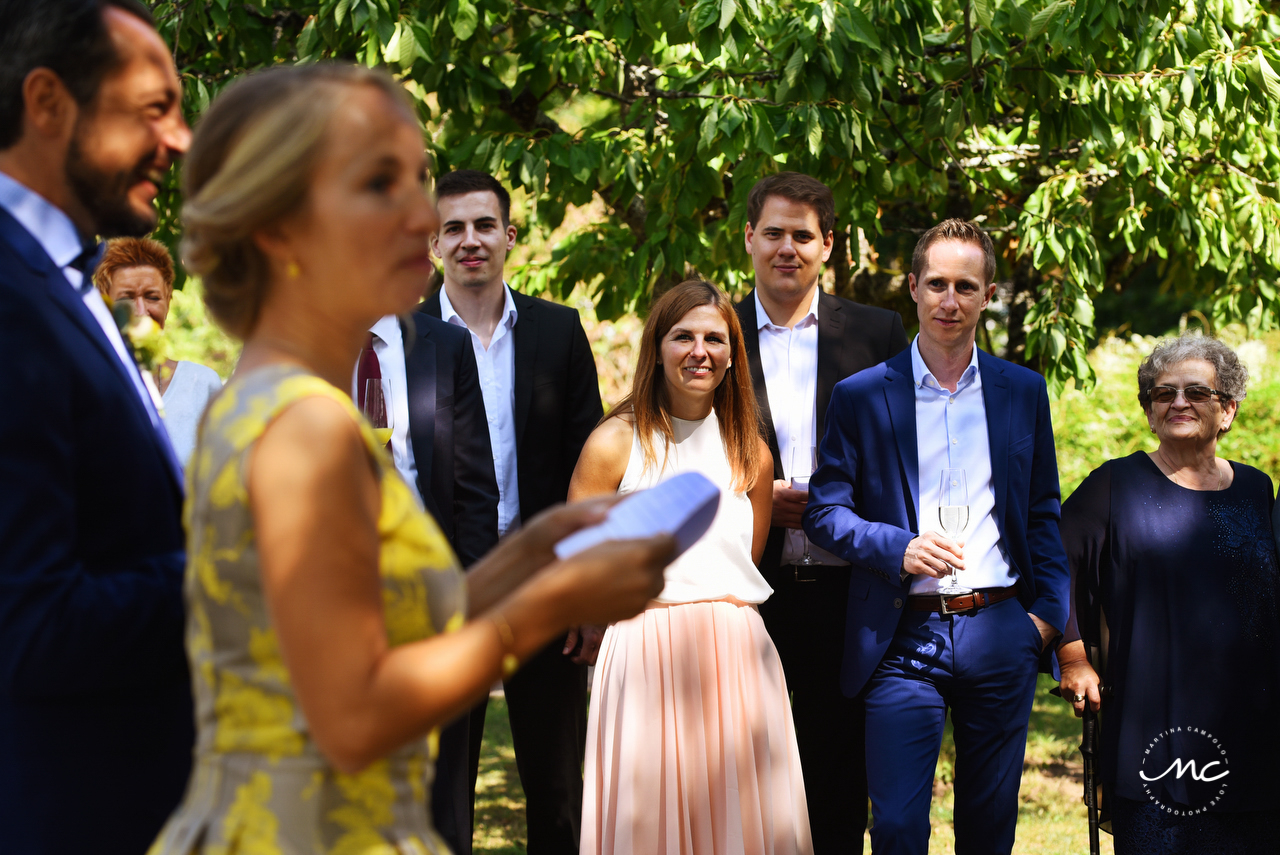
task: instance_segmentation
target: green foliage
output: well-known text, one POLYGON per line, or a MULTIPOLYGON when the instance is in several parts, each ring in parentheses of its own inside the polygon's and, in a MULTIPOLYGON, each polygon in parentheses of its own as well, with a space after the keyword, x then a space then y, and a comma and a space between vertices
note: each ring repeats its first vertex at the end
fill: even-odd
MULTIPOLYGON (((1127 283, 1137 269, 1155 267, 1154 287, 1179 290, 1205 302, 1217 324, 1244 319, 1255 331, 1273 326, 1280 255, 1280 158, 1275 123, 1280 87, 1280 20, 1256 0, 856 0, 686 0, 680 3, 621 0, 356 0, 217 0, 208 4, 155 2, 163 33, 174 43, 194 113, 231 77, 265 65, 338 57, 387 67, 403 78, 420 106, 441 169, 468 166, 491 171, 532 199, 531 227, 548 232, 563 221, 567 208, 602 199, 609 213, 512 277, 524 287, 562 297, 580 283, 596 289, 601 318, 643 307, 654 290, 695 271, 738 291, 749 284, 741 241, 747 191, 758 177, 783 168, 813 173, 835 189, 840 222, 877 236, 910 235, 946 216, 980 217, 997 242, 1002 276, 1024 283, 1010 321, 1010 355, 1043 368, 1055 393, 1069 380, 1094 381, 1085 353, 1096 328, 1092 299, 1106 286, 1127 283)), ((166 228, 172 233, 175 196, 165 196, 166 228)))
POLYGON ((199 280, 188 280, 186 289, 174 292, 165 326, 164 335, 168 345, 167 357, 180 361, 185 360, 206 365, 214 369, 225 382, 234 368, 240 352, 240 344, 228 336, 208 318, 201 296, 199 280))

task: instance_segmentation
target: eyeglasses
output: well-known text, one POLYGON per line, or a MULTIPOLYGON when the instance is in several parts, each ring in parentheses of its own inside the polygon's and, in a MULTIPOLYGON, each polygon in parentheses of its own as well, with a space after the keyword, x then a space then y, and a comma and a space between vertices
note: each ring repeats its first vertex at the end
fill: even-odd
POLYGON ((1223 392, 1204 385, 1194 385, 1181 389, 1170 386, 1162 385, 1150 389, 1146 397, 1152 402, 1162 404, 1170 404, 1174 402, 1178 394, 1182 393, 1186 401, 1193 404, 1206 403, 1216 396, 1223 400, 1226 396, 1223 392))

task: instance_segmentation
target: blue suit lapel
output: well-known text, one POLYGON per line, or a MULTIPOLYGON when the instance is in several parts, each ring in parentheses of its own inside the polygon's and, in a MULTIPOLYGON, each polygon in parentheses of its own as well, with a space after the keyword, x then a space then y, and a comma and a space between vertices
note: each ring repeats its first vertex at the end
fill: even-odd
POLYGON ((989 441, 990 460, 995 494, 995 516, 1001 538, 1005 539, 1005 515, 1008 487, 1008 451, 1011 413, 1011 398, 1008 379, 999 361, 979 349, 978 354, 979 369, 982 381, 984 407, 986 415, 989 441))
POLYGON ((900 461, 910 493, 907 510, 913 531, 919 531, 918 508, 920 494, 917 434, 916 429, 914 384, 911 366, 911 350, 908 348, 885 363, 885 380, 884 393, 900 461))
MULTIPOLYGON (((6 211, 0 207, 0 238, 9 243, 27 264, 33 274, 44 281, 43 286, 54 304, 70 318, 93 344, 127 387, 127 397, 138 410, 143 421, 151 426, 151 414, 138 395, 128 368, 124 365, 96 319, 89 310, 80 294, 71 286, 62 272, 48 256, 37 240, 6 211)), ((167 436, 160 436, 153 429, 152 433, 180 493, 183 489, 182 467, 167 436)))

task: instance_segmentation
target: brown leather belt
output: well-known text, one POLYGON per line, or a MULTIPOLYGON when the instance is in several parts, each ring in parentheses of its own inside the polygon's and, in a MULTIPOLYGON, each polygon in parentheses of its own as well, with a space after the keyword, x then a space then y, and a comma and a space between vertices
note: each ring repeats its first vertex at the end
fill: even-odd
POLYGON ((1016 596, 1017 592, 1016 585, 1004 588, 979 590, 969 594, 947 596, 936 594, 915 595, 908 598, 908 606, 912 611, 935 612, 943 614, 966 614, 1016 596))

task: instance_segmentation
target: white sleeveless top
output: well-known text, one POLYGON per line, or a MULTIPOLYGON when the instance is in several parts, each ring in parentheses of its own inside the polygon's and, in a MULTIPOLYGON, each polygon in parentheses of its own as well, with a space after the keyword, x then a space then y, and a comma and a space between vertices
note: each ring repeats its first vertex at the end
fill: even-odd
POLYGON ((746 603, 757 604, 766 600, 773 592, 752 561, 753 510, 746 492, 734 492, 732 470, 726 455, 715 411, 704 419, 693 421, 671 418, 675 441, 668 447, 663 467, 665 439, 660 433, 653 436, 659 471, 646 467, 638 434, 633 428, 633 441, 627 468, 619 485, 618 493, 625 494, 653 486, 677 474, 693 471, 704 475, 722 490, 719 506, 711 527, 697 543, 666 568, 664 587, 656 601, 673 604, 723 599, 730 596, 746 603))

